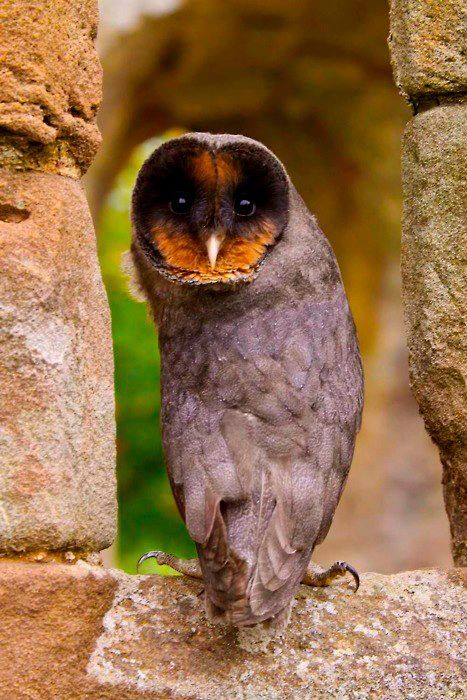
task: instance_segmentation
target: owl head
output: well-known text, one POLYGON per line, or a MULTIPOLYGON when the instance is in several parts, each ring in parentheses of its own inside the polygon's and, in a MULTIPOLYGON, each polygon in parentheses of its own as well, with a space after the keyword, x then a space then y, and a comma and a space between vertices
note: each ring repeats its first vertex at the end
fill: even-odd
POLYGON ((133 194, 132 205, 133 235, 140 249, 161 275, 175 282, 188 285, 211 285, 215 283, 235 283, 253 280, 262 262, 279 238, 287 223, 288 218, 289 182, 283 166, 274 155, 259 143, 247 138, 226 135, 190 134, 166 142, 153 152, 139 172, 133 194))

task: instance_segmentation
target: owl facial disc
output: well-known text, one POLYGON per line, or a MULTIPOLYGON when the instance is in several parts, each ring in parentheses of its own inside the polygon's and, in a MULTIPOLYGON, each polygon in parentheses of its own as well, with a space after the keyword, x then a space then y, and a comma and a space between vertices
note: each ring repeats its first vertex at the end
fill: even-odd
POLYGON ((209 285, 216 283, 232 283, 254 279, 265 256, 278 239, 288 220, 288 180, 280 163, 267 149, 252 141, 246 140, 216 143, 216 137, 208 135, 190 135, 167 142, 157 149, 146 162, 139 173, 133 197, 132 218, 141 247, 159 273, 170 280, 184 284, 209 285))

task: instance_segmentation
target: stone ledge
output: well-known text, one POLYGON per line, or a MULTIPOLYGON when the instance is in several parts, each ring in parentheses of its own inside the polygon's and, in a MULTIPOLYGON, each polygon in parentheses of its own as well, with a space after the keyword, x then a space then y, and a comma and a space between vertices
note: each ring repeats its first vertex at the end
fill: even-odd
POLYGON ((394 74, 396 83, 403 94, 412 98, 428 94, 457 93, 467 90, 467 69, 465 59, 465 22, 466 18, 465 3, 461 0, 391 0, 390 20, 391 26, 389 43, 394 74))
POLYGON ((0 630, 0 697, 132 699, 137 698, 193 698, 200 699, 265 698, 350 698, 433 699, 464 697, 465 685, 462 663, 466 649, 461 622, 467 597, 463 586, 464 570, 423 570, 388 576, 364 573, 360 591, 355 596, 346 582, 326 589, 301 588, 293 610, 291 622, 285 639, 271 639, 263 629, 254 628, 240 632, 207 624, 200 596, 201 584, 187 580, 149 576, 132 576, 80 562, 74 565, 29 563, 4 560, 0 564, 0 606, 3 614, 0 630))

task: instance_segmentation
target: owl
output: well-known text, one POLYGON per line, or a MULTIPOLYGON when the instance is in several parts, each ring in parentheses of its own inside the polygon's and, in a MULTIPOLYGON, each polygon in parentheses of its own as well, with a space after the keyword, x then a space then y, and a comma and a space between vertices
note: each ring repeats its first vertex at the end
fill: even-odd
POLYGON ((148 552, 139 563, 150 557, 187 575, 203 579, 207 615, 211 620, 241 626, 265 622, 286 626, 294 596, 301 582, 323 586, 349 571, 359 585, 358 573, 348 564, 338 561, 325 571, 310 562, 313 550, 326 537, 349 471, 361 418, 363 395, 362 368, 355 328, 336 260, 329 243, 293 185, 281 161, 261 143, 241 136, 194 133, 165 142, 146 161, 138 174, 132 198, 132 258, 136 283, 148 302, 158 330, 161 361, 161 416, 164 457, 176 504, 198 551, 198 559, 182 560, 161 551, 148 552))

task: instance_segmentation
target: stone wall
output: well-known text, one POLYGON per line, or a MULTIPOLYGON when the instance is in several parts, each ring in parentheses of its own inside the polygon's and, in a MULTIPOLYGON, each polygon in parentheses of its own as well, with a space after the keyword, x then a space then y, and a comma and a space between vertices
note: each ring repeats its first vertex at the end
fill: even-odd
POLYGON ((465 59, 465 25, 467 17, 465 3, 460 0, 433 1, 393 0, 391 8, 391 34, 389 40, 395 77, 400 90, 412 105, 414 114, 405 131, 402 155, 402 172, 404 195, 404 215, 402 241, 402 273, 409 355, 411 385, 429 433, 439 448, 442 463, 445 502, 451 526, 453 557, 458 566, 467 564, 467 487, 467 398, 465 388, 467 365, 466 321, 467 307, 467 251, 465 194, 467 189, 467 110, 465 96, 467 85, 467 63, 465 59))
POLYGON ((85 2, 6 0, 0 4, 0 334, 0 463, 0 553, 61 550, 98 551, 110 545, 115 535, 116 507, 114 462, 115 444, 112 354, 109 311, 97 259, 94 229, 79 178, 91 161, 100 142, 95 116, 101 95, 101 69, 93 44, 98 23, 95 0, 85 2))

